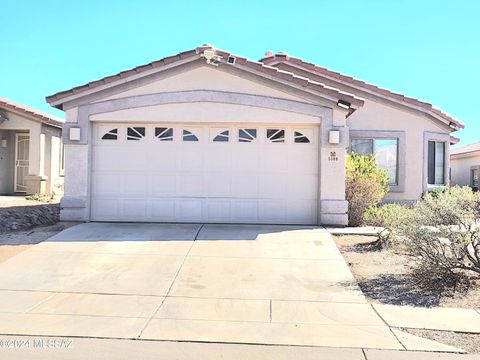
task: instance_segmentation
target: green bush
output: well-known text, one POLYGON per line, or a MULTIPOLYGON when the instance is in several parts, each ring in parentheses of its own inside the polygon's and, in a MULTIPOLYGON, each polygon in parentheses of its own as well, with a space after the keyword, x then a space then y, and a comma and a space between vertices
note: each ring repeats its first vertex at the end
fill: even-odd
POLYGON ((348 202, 348 210, 349 226, 360 226, 363 222, 363 217, 366 209, 379 203, 388 190, 388 176, 386 171, 379 168, 376 163, 374 156, 361 156, 353 152, 347 155, 346 168, 346 199, 348 202))
POLYGON ((417 203, 413 209, 412 214, 407 223, 399 228, 405 240, 405 246, 409 255, 416 259, 424 270, 435 273, 443 272, 453 274, 458 271, 472 271, 480 275, 480 193, 474 193, 471 188, 458 186, 431 193, 425 194, 422 200, 417 203))
POLYGON ((367 208, 364 214, 364 224, 367 225, 384 228, 378 232, 378 241, 380 246, 385 247, 389 247, 396 240, 399 235, 400 229, 408 224, 412 215, 412 209, 400 204, 391 203, 379 206, 375 206, 367 208))

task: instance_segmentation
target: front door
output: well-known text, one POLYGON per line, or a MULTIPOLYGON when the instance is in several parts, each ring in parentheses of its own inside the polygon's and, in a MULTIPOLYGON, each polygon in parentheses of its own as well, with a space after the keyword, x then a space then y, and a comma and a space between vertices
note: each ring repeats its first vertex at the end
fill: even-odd
POLYGON ((15 160, 15 192, 26 192, 25 178, 28 174, 29 164, 29 134, 16 133, 15 160))

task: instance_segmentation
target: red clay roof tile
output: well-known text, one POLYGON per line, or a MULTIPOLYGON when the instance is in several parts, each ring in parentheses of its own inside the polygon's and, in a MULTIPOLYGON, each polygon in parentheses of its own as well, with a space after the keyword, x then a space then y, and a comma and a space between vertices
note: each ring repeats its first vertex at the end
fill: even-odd
POLYGON ((20 113, 29 117, 37 120, 45 124, 60 128, 63 126, 64 120, 49 114, 19 103, 10 100, 2 97, 0 97, 0 109, 10 110, 11 111, 20 113))
POLYGON ((459 120, 448 114, 442 110, 434 106, 430 103, 414 98, 403 95, 377 86, 331 70, 289 55, 283 52, 281 52, 276 54, 262 58, 260 61, 266 64, 271 64, 274 66, 280 63, 293 64, 309 71, 345 82, 353 86, 365 89, 384 96, 389 97, 404 103, 418 107, 426 111, 430 111, 441 118, 445 121, 453 124, 459 128, 464 128, 464 124, 459 120))

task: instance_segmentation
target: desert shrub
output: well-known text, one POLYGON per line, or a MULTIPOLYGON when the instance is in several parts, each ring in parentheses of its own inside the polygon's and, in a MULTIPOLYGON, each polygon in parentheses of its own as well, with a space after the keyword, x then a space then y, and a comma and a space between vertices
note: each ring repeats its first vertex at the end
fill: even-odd
POLYGON ((394 203, 390 204, 386 204, 379 206, 375 206, 367 208, 364 214, 364 224, 383 228, 378 233, 378 244, 382 247, 388 247, 392 245, 400 234, 400 230, 407 225, 412 215, 412 209, 406 206, 399 204, 394 203))
POLYGON ((24 198, 27 200, 31 200, 41 202, 49 202, 52 200, 52 196, 38 193, 30 195, 29 195, 24 198))
POLYGON ((388 177, 386 171, 379 168, 376 163, 374 156, 361 156, 355 153, 351 153, 347 155, 346 168, 346 199, 348 202, 348 217, 350 226, 360 226, 363 222, 363 218, 366 208, 378 204, 388 190, 388 177))
POLYGON ((428 272, 435 273, 443 272, 453 274, 459 271, 471 271, 480 275, 480 194, 474 192, 468 187, 462 187, 455 186, 439 192, 426 194, 415 206, 407 223, 399 228, 404 238, 408 254, 414 257, 422 268, 428 272))

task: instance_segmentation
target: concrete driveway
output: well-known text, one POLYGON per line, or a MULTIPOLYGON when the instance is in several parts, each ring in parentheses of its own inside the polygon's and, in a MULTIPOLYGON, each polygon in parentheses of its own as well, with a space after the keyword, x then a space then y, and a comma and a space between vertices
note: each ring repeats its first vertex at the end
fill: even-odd
POLYGON ((312 227, 180 224, 122 224, 90 223, 72 227, 0 264, 0 334, 10 334, 192 341, 396 349, 405 349, 366 301, 329 234, 324 229, 312 227))

